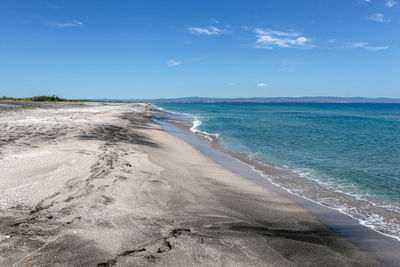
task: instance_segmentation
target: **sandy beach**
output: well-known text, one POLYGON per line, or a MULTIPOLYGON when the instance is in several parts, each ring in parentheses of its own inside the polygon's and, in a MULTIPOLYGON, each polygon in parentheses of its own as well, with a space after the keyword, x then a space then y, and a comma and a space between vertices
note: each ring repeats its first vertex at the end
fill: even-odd
POLYGON ((291 199, 241 176, 218 164, 184 141, 164 131, 162 127, 148 119, 156 113, 151 110, 149 104, 133 103, 58 103, 0 102, 0 266, 151 266, 155 265, 174 266, 381 266, 379 262, 348 240, 334 232, 306 209, 291 199))

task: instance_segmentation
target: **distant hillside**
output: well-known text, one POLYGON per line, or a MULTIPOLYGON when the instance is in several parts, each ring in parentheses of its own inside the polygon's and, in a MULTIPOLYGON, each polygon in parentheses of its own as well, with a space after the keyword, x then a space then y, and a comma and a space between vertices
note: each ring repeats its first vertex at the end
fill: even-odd
POLYGON ((95 99, 98 101, 116 101, 139 102, 166 103, 188 103, 199 102, 203 103, 224 102, 239 102, 262 103, 280 103, 284 102, 303 103, 400 103, 400 98, 375 98, 353 97, 327 97, 320 96, 316 97, 274 97, 266 98, 262 97, 246 98, 218 98, 196 97, 171 98, 149 99, 95 99))

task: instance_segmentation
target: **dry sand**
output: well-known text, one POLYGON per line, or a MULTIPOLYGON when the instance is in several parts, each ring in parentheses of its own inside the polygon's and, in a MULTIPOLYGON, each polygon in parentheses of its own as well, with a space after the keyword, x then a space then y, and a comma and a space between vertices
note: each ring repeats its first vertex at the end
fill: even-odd
POLYGON ((147 104, 107 103, 54 103, 0 102, 0 266, 143 266, 150 265, 185 266, 379 266, 377 262, 348 241, 331 231, 309 212, 291 200, 240 176, 217 164, 183 141, 163 131, 161 127, 147 119, 153 114, 147 104))

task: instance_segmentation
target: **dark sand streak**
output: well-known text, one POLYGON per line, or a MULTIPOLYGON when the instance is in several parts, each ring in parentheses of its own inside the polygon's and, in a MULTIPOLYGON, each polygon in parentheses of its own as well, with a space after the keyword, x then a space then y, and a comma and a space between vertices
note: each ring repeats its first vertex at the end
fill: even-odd
MULTIPOLYGON (((49 148, 51 153, 59 153, 35 166, 44 156, 40 156, 21 165, 24 174, 30 177, 30 173, 47 174, 46 179, 39 175, 31 177, 48 183, 19 192, 18 198, 11 198, 10 205, 0 209, 0 266, 151 266, 155 265, 182 266, 380 266, 377 262, 345 239, 340 237, 295 203, 263 188, 221 167, 182 141, 162 131, 160 127, 148 119, 153 114, 148 105, 134 104, 71 103, 55 104, 19 103, 0 103, 1 121, 0 147, 5 167, 8 156, 29 151, 44 153, 44 148, 49 148), (10 119, 43 115, 45 119, 41 122, 7 123, 10 119), (33 200, 29 201, 32 194, 37 194, 33 200), (52 161, 57 162, 56 167, 52 165, 52 161)), ((7 181, 0 185, 0 196, 7 196, 12 184, 12 170, 6 168, 4 176, 7 181)))

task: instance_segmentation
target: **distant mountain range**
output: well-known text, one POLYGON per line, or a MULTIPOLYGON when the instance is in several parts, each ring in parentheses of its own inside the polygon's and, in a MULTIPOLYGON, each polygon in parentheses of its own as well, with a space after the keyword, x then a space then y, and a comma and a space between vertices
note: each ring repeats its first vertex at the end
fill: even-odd
POLYGON ((238 102, 261 103, 280 103, 284 102, 289 103, 289 102, 296 103, 400 103, 400 98, 376 98, 354 97, 330 97, 319 96, 315 97, 264 97, 242 98, 219 98, 197 97, 168 98, 152 99, 92 99, 99 101, 115 101, 138 102, 165 103, 190 103, 197 102, 204 103, 227 102, 238 102))

